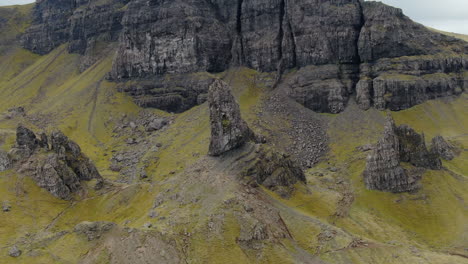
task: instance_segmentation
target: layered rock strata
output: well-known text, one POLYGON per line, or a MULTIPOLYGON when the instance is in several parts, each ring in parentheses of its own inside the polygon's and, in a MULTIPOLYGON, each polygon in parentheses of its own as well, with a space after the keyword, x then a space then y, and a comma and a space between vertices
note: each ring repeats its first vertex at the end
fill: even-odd
POLYGON ((358 0, 208 0, 176 0, 172 1, 120 0, 93 1, 43 0, 36 4, 33 24, 23 37, 23 47, 43 55, 62 43, 69 42, 69 51, 84 54, 90 54, 95 43, 101 40, 118 42, 117 51, 109 77, 116 81, 141 80, 154 83, 140 90, 139 85, 129 85, 125 90, 144 106, 171 111, 183 111, 201 102, 193 99, 199 96, 197 80, 181 86, 160 81, 168 74, 192 74, 200 72, 222 72, 233 66, 245 66, 261 71, 276 71, 280 73, 287 69, 302 68, 297 74, 296 81, 290 84, 292 97, 313 111, 336 113, 343 111, 351 95, 356 94, 357 103, 364 109, 370 108, 398 110, 405 109, 433 98, 460 94, 467 88, 468 47, 466 42, 431 31, 405 17, 401 10, 376 2, 365 2, 358 0), (311 65, 316 67, 304 68, 311 65))
POLYGON ((52 133, 50 136, 51 145, 49 147, 48 136, 44 134, 40 134, 40 139, 30 130, 20 125, 17 129, 17 137, 15 146, 11 149, 9 154, 18 166, 20 172, 32 177, 38 186, 45 189, 55 196, 62 199, 69 199, 73 193, 82 188, 81 181, 89 181, 96 178, 98 182, 96 187, 101 187, 103 180, 94 164, 81 151, 80 147, 74 142, 70 140, 61 132, 57 131, 52 133))

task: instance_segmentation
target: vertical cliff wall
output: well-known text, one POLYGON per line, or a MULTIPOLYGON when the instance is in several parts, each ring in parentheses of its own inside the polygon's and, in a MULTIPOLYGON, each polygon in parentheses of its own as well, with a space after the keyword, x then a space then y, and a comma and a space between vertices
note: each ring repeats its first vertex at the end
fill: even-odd
MULTIPOLYGON (((163 100, 151 100, 152 91, 158 87, 157 80, 168 74, 191 74, 199 72, 221 72, 235 66, 245 66, 261 71, 281 73, 288 69, 301 68, 290 87, 292 97, 305 106, 317 112, 339 113, 345 108, 349 99, 355 94, 358 104, 364 109, 371 107, 381 109, 402 110, 433 98, 459 94, 467 88, 468 49, 466 42, 430 31, 423 26, 412 21, 398 9, 376 2, 365 2, 357 0, 193 0, 160 1, 156 0, 111 0, 101 1, 43 0, 37 2, 34 13, 34 23, 23 37, 23 47, 43 55, 62 43, 69 42, 69 52, 92 55, 92 49, 97 41, 118 42, 110 78, 116 81, 155 79, 154 86, 136 90, 131 87, 124 88, 131 94, 138 94, 153 102, 149 106, 166 109, 167 102, 163 100)), ((175 85, 165 85, 166 92, 158 91, 158 99, 174 94, 186 98, 183 92, 192 89, 189 85, 177 90, 175 85)), ((175 111, 182 111, 194 105, 175 107, 175 111)))

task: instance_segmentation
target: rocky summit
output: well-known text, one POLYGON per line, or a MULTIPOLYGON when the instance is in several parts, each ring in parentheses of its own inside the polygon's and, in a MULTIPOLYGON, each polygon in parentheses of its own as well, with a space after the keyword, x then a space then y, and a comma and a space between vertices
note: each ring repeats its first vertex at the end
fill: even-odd
MULTIPOLYGON (((468 138, 468 36, 440 31, 412 21, 401 9, 379 2, 360 0, 38 0, 30 4, 0 7, 0 263, 163 264, 233 263, 285 264, 292 263, 321 264, 467 264, 468 138)), ((430 1, 418 1, 422 16, 429 16, 429 9, 441 8, 430 1)), ((439 4, 449 11, 451 1, 439 4)), ((11 5, 21 0, 6 0, 11 5)), ((404 7, 404 1, 392 1, 404 7)))

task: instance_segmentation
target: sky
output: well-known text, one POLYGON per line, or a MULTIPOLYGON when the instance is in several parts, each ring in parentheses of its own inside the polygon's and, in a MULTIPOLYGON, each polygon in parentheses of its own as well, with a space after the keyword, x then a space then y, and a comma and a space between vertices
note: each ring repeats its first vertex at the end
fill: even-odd
MULTIPOLYGON (((380 0, 385 3, 397 7, 402 8, 406 15, 418 22, 423 24, 440 30, 465 34, 468 34, 468 0, 380 0)), ((0 0, 0 6, 4 5, 23 4, 34 2, 33 0, 0 0)))

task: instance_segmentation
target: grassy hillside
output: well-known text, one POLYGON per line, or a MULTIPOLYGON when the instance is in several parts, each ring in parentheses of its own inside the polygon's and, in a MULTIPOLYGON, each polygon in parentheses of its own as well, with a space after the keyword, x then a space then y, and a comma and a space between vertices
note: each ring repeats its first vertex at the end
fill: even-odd
POLYGON ((261 188, 251 188, 240 183, 233 162, 235 155, 251 152, 248 146, 230 156, 220 159, 206 156, 210 137, 208 108, 205 103, 181 114, 173 115, 155 110, 140 109, 128 96, 118 92, 118 84, 106 81, 105 77, 111 66, 112 52, 83 73, 79 72, 80 56, 66 53, 66 46, 62 46, 45 56, 37 56, 8 43, 9 51, 0 58, 0 147, 7 151, 14 143, 16 125, 21 122, 37 131, 59 128, 80 145, 85 153, 96 163, 101 173, 110 183, 104 190, 94 191, 91 183, 71 201, 58 200, 35 185, 33 181, 10 170, 0 174, 0 202, 9 201, 13 210, 0 216, 0 254, 3 263, 193 263, 467 263, 468 213, 466 209, 468 182, 468 119, 467 96, 431 101, 404 111, 392 113, 398 124, 407 124, 426 135, 426 141, 439 133, 463 150, 457 158, 444 164, 444 171, 427 171, 422 178, 423 188, 416 193, 394 194, 366 190, 361 176, 367 153, 356 150, 359 146, 376 142, 382 132, 385 113, 376 110, 362 111, 352 103, 345 112, 338 115, 318 114, 305 110, 293 101, 290 113, 265 115, 262 105, 271 92, 268 86, 272 76, 241 68, 217 75, 232 85, 245 119, 259 134, 275 133, 286 140, 291 128, 291 118, 303 111, 327 124, 330 148, 326 158, 316 166, 306 171, 307 185, 298 184, 295 192, 288 199, 261 188), (137 166, 144 169, 149 178, 122 181, 118 173, 109 169, 111 156, 120 151, 141 151, 137 166), (172 122, 167 128, 151 134, 126 128, 125 133, 116 133, 116 128, 145 114, 168 117, 172 122), (73 230, 82 221, 108 221, 116 223, 118 227, 96 239, 91 239, 73 230), (15 106, 25 106, 27 116, 4 120, 1 114, 15 106), (249 236, 259 230, 268 230, 268 237, 262 240, 249 240, 249 236), (19 258, 8 257, 8 249, 15 244, 24 252, 19 258), (133 146, 126 144, 127 138, 138 137, 143 143, 133 146))

